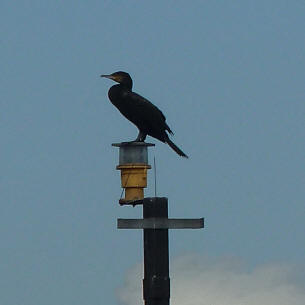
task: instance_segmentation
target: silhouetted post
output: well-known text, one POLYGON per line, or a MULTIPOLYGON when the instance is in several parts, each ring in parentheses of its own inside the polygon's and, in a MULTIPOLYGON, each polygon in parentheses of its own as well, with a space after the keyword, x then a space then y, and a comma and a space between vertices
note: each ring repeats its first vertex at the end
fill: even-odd
MULTIPOLYGON (((169 266, 168 229, 144 229, 144 271, 143 290, 143 294, 145 305, 169 305, 170 291, 169 266)), ((158 198, 148 198, 143 200, 143 219, 154 218, 161 218, 168 219, 168 205, 167 198, 158 198)))

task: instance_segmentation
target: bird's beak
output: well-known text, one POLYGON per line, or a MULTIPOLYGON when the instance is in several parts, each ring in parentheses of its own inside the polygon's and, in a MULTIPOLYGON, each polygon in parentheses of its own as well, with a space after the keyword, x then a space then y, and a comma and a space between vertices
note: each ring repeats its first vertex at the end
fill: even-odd
POLYGON ((107 79, 112 79, 112 75, 100 75, 100 77, 109 78, 107 79))
POLYGON ((110 79, 114 81, 119 83, 121 79, 120 76, 111 74, 109 75, 101 75, 101 77, 110 79))

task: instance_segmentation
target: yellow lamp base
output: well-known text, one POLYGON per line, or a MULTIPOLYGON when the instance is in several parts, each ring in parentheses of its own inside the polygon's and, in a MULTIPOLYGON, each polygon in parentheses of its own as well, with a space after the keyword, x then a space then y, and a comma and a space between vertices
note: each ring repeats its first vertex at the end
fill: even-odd
POLYGON ((147 169, 151 169, 151 166, 146 164, 127 164, 123 165, 118 165, 116 168, 121 171, 121 185, 125 190, 125 198, 121 199, 119 203, 142 199, 144 198, 144 190, 147 186, 147 169))

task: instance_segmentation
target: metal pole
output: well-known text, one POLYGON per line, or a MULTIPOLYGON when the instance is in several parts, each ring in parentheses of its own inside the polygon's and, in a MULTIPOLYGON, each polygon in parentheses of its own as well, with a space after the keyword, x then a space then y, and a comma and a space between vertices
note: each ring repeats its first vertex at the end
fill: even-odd
MULTIPOLYGON (((169 262, 168 229, 144 229, 144 271, 143 290, 143 294, 145 305, 169 305, 170 291, 169 266, 169 262)), ((166 198, 152 197, 154 198, 144 198, 143 203, 143 219, 156 217, 161 218, 168 218, 168 203, 166 198)))

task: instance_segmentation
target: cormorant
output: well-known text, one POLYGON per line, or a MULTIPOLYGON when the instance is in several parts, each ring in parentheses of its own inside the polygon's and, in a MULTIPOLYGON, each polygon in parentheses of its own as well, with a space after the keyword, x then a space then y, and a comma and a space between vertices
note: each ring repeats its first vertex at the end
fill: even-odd
POLYGON ((135 141, 144 142, 147 135, 154 137, 164 143, 166 143, 180 156, 188 158, 188 156, 169 139, 168 132, 173 136, 173 133, 165 121, 166 119, 162 112, 148 100, 136 93, 132 91, 133 82, 129 74, 125 72, 120 71, 107 75, 101 75, 101 76, 112 80, 118 83, 109 89, 108 96, 112 104, 129 120, 139 128, 139 134, 135 141))

